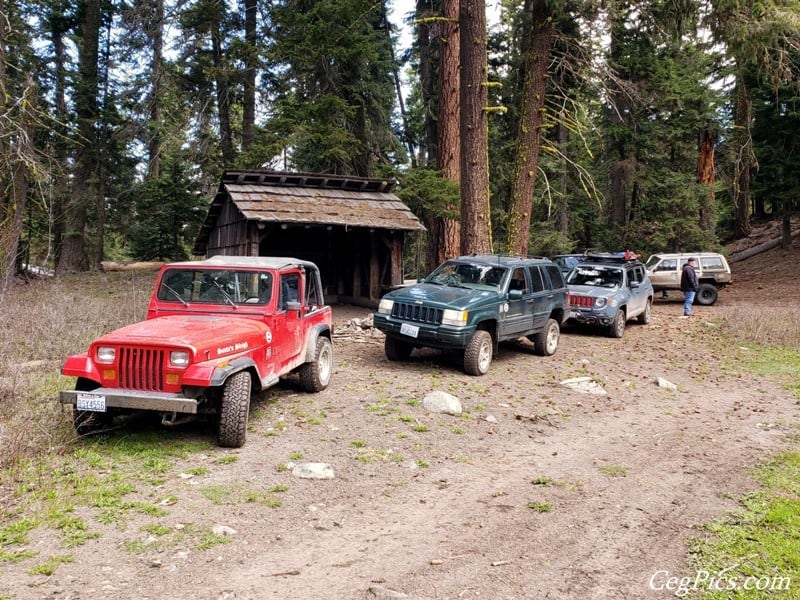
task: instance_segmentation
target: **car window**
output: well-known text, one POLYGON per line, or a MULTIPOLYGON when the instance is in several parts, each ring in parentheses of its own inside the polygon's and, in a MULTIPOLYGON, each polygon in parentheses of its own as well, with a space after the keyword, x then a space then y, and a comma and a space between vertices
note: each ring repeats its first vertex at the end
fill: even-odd
POLYGON ((542 274, 539 267, 535 266, 532 266, 528 268, 531 279, 531 288, 534 293, 542 291, 545 289, 544 283, 542 278, 542 274))
POLYGON ((551 287, 551 289, 557 289, 565 287, 564 277, 560 269, 555 266, 551 265, 545 266, 545 270, 549 276, 551 287))
POLYGON ((301 299, 299 293, 300 281, 299 274, 295 273, 281 275, 280 294, 280 308, 284 311, 287 307, 289 302, 297 302, 301 299))
POLYGON ((701 257, 700 262, 702 270, 707 271, 725 271, 725 267, 721 257, 701 257))
POLYGON ((655 271, 674 271, 677 267, 677 259, 664 259, 661 263, 657 265, 655 271))
POLYGON ((524 292, 527 291, 527 286, 525 278, 524 269, 519 267, 514 269, 509 286, 509 291, 519 290, 524 292))

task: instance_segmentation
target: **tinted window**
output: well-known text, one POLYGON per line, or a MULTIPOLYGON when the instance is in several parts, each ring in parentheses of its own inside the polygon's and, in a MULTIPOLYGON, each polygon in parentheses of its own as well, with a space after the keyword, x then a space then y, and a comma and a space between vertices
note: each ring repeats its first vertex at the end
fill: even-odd
POLYGON ((535 266, 532 266, 528 268, 531 279, 531 288, 533 293, 539 292, 544 290, 545 288, 541 273, 540 268, 535 266))
POLYGON ((556 266, 550 265, 546 265, 545 269, 550 278, 551 288, 556 289, 565 287, 564 279, 561 271, 556 266))
POLYGON ((300 298, 299 292, 300 282, 299 274, 295 273, 292 273, 281 276, 281 285, 280 308, 286 310, 288 302, 299 302, 300 298))

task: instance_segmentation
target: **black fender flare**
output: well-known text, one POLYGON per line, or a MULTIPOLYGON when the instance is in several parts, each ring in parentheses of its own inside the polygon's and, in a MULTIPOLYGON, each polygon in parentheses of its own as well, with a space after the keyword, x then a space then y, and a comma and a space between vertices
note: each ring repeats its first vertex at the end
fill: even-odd
POLYGON ((325 324, 319 324, 309 331, 306 343, 304 362, 305 363, 311 362, 315 360, 316 348, 317 341, 320 336, 327 337, 330 341, 331 337, 331 331, 329 326, 325 324))

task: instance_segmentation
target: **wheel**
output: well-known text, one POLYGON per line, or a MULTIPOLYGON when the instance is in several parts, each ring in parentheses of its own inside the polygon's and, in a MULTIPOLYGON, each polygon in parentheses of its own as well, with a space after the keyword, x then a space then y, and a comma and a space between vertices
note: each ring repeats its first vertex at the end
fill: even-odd
POLYGON ((389 361, 403 361, 409 358, 413 349, 413 345, 407 342, 388 336, 385 339, 385 353, 389 361))
POLYGON ((704 283, 699 286, 695 298, 695 302, 700 305, 708 306, 712 305, 716 302, 718 295, 718 290, 713 284, 704 283))
POLYGON ((250 400, 251 382, 250 374, 244 370, 232 375, 226 380, 223 390, 219 417, 218 436, 219 446, 237 448, 243 446, 246 439, 247 426, 250 400))
MULTIPOLYGON (((113 413, 108 412, 86 411, 73 407, 73 426, 78 436, 82 437, 93 434, 101 433, 112 428, 114 418, 113 413)), ((75 389, 78 391, 91 391, 100 386, 96 383, 88 379, 78 378, 75 389)))
POLYGON ((609 328, 608 333, 610 337, 618 338, 622 338, 624 333, 626 322, 626 315, 624 310, 620 309, 617 312, 609 328))
POLYGON ((333 364, 333 354, 332 345, 330 339, 324 336, 319 336, 316 342, 314 358, 313 360, 301 366, 299 371, 301 387, 308 392, 318 392, 324 390, 328 385, 332 376, 333 364))
POLYGON ((649 297, 644 310, 638 317, 638 322, 645 325, 650 323, 652 315, 652 301, 649 297))
POLYGON ((482 330, 477 330, 466 347, 464 354, 464 369, 467 374, 479 376, 487 373, 491 364, 493 352, 493 340, 491 335, 488 331, 482 330))
POLYGON ((534 351, 537 355, 544 356, 552 356, 557 350, 560 334, 560 328, 557 322, 553 319, 549 319, 545 329, 533 336, 534 351))

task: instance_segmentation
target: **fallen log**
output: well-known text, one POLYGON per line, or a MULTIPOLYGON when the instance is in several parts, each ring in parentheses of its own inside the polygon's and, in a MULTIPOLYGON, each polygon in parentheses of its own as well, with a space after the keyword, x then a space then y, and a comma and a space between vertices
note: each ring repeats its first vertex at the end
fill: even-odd
POLYGON ((738 262, 759 254, 780 246, 783 238, 776 238, 741 251, 731 254, 729 258, 730 262, 738 262))

